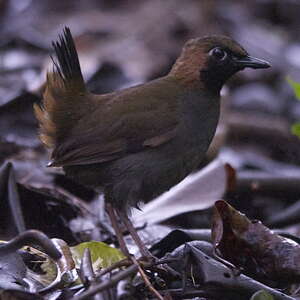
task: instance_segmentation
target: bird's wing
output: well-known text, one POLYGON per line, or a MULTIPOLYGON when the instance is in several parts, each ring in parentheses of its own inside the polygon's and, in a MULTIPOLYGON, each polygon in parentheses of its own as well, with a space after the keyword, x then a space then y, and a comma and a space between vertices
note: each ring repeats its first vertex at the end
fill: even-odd
POLYGON ((52 166, 78 165, 107 162, 121 157, 127 154, 142 151, 148 147, 157 147, 171 140, 176 136, 179 119, 179 100, 180 88, 173 82, 168 79, 159 79, 144 85, 135 87, 111 94, 103 98, 99 97, 99 104, 97 110, 81 119, 73 129, 70 135, 66 137, 64 142, 58 145, 54 150, 52 155, 53 161, 52 166))

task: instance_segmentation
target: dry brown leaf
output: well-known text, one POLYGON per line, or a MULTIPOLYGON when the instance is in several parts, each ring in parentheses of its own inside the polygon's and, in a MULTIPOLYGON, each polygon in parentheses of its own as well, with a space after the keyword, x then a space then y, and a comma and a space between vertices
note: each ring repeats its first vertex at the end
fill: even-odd
POLYGON ((257 220, 250 220, 243 214, 236 210, 226 202, 220 200, 215 203, 212 230, 212 239, 215 247, 221 254, 223 258, 229 261, 238 267, 242 267, 247 274, 262 280, 272 280, 290 283, 300 281, 300 246, 292 240, 283 237, 273 232, 267 227, 257 220))

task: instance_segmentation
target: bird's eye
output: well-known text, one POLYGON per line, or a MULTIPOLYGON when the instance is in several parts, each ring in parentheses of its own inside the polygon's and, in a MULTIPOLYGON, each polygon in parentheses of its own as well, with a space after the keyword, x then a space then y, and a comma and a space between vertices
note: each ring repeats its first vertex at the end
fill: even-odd
POLYGON ((211 49, 209 53, 209 54, 218 60, 222 60, 226 59, 227 55, 227 52, 222 49, 218 47, 211 49))

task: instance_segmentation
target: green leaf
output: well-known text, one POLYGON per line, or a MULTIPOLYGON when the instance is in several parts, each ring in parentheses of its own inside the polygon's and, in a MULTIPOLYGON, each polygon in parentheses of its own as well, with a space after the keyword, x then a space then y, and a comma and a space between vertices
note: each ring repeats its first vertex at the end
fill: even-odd
POLYGON ((296 97, 297 97, 298 100, 300 100, 300 83, 299 83, 295 81, 290 78, 287 78, 287 81, 293 89, 296 97))
POLYGON ((270 294, 264 290, 259 290, 261 291, 258 291, 254 294, 252 296, 250 300, 274 300, 274 297, 270 294))
POLYGON ((125 258, 121 251, 115 248, 109 246, 102 242, 93 241, 89 242, 85 242, 78 245, 70 248, 75 262, 77 267, 80 265, 83 254, 85 248, 89 248, 93 265, 94 270, 101 268, 99 267, 105 268, 125 258))
POLYGON ((292 134, 293 134, 299 137, 300 139, 300 122, 293 124, 291 128, 291 130, 292 134))

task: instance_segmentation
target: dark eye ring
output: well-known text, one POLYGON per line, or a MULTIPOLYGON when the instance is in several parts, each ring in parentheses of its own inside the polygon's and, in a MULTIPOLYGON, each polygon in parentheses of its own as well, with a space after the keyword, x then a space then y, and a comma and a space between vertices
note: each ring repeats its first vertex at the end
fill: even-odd
POLYGON ((222 49, 218 47, 216 47, 211 50, 210 50, 209 54, 215 58, 221 61, 221 60, 225 60, 227 56, 227 52, 222 49))

